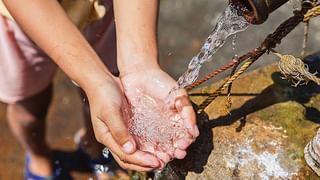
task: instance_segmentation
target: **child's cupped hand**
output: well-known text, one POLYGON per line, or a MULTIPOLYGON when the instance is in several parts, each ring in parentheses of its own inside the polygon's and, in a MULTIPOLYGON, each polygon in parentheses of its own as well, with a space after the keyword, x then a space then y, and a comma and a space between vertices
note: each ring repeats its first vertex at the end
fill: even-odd
POLYGON ((174 158, 181 159, 185 157, 187 148, 199 134, 199 131, 196 125, 196 120, 194 111, 185 90, 183 89, 177 91, 168 96, 171 89, 176 85, 176 81, 159 68, 154 68, 142 71, 134 72, 130 72, 129 74, 121 75, 121 80, 125 95, 130 105, 124 114, 127 114, 126 121, 130 132, 136 141, 138 149, 154 155, 159 159, 161 164, 158 169, 162 169, 168 162, 174 158))

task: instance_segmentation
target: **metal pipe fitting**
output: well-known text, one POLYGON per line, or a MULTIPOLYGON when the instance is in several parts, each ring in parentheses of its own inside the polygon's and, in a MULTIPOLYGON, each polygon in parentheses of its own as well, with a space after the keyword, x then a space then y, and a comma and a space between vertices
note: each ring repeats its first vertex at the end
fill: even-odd
POLYGON ((289 0, 231 0, 231 3, 241 7, 240 10, 242 11, 243 15, 248 21, 249 22, 253 24, 261 24, 266 21, 266 20, 271 12, 272 12, 281 6, 289 0))
MULTIPOLYGON (((289 0, 230 0, 230 2, 236 6, 240 11, 242 15, 246 18, 249 23, 256 24, 261 24, 266 21, 270 13, 271 13, 289 0)), ((301 7, 307 9, 309 9, 315 5, 318 1, 319 0, 301 0, 301 7)))
POLYGON ((318 0, 302 0, 302 8, 310 9, 311 8, 316 4, 318 0))

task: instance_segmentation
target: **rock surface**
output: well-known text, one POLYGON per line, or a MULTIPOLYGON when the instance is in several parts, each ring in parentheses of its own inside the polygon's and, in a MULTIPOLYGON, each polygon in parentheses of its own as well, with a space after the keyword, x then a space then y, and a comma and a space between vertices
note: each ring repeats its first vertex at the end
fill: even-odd
MULTIPOLYGON (((184 178, 193 180, 198 179, 289 179, 318 179, 314 172, 307 166, 304 160, 304 148, 316 133, 319 126, 320 118, 320 95, 318 95, 320 88, 310 82, 307 86, 301 86, 297 88, 291 87, 286 80, 282 80, 275 64, 252 72, 242 77, 233 84, 232 95, 231 94, 233 104, 230 113, 226 107, 226 100, 225 96, 221 96, 214 101, 198 119, 201 133, 195 144, 191 145, 187 158, 182 161, 175 161, 170 164, 170 168, 163 172, 162 175, 170 175, 173 179, 184 178)), ((204 99, 206 94, 215 90, 221 83, 216 84, 196 90, 191 93, 191 98, 197 105, 204 99)))

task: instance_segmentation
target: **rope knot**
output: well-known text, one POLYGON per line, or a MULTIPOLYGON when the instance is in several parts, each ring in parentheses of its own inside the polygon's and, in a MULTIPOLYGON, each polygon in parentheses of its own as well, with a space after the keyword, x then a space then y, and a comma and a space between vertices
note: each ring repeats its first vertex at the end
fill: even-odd
POLYGON ((282 78, 288 79, 288 80, 293 82, 293 86, 296 87, 301 84, 307 84, 310 80, 320 85, 320 79, 316 76, 317 72, 315 73, 311 73, 309 72, 309 68, 302 60, 291 55, 282 55, 278 53, 275 53, 276 56, 280 57, 280 60, 278 64, 281 73, 284 77, 282 78))

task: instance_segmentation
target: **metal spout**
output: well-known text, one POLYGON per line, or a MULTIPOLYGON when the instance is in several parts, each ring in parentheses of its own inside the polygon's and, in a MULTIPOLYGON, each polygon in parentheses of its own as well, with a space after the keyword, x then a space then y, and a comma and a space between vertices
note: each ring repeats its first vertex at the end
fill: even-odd
POLYGON ((281 6, 289 0, 231 0, 231 3, 237 5, 241 6, 241 9, 243 12, 244 17, 251 23, 254 24, 261 24, 266 21, 270 13, 272 12, 281 6))

